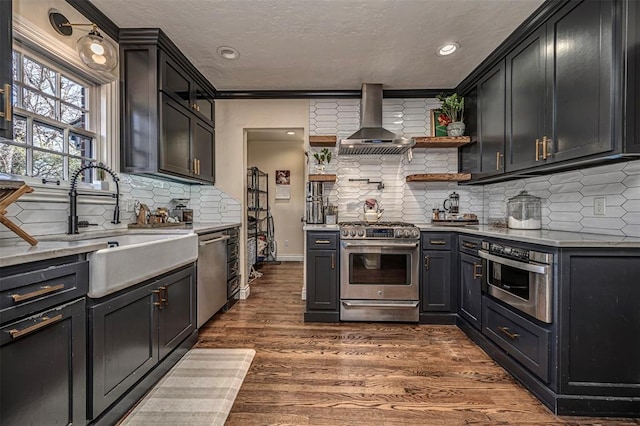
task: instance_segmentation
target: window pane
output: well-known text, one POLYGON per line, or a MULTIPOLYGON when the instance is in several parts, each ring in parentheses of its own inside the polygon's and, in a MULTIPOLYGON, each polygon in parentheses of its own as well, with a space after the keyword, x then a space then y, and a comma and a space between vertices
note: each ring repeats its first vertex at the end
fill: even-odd
POLYGON ((78 156, 87 157, 93 158, 92 145, 92 138, 84 136, 71 133, 69 143, 69 154, 78 156))
MULTIPOLYGON (((90 164, 91 161, 78 158, 70 157, 69 160, 69 179, 71 179, 75 172, 80 168, 90 164)), ((79 180, 85 182, 92 182, 92 173, 93 169, 89 169, 84 171, 83 171, 82 175, 79 180)))
POLYGON ((86 106, 85 97, 85 88, 81 85, 63 76, 61 78, 61 99, 66 102, 70 103, 79 107, 83 108, 86 106))
POLYGON ((15 142, 26 143, 26 130, 27 122, 25 118, 18 116, 13 116, 14 121, 13 130, 13 138, 15 142))
POLYGON ((56 119, 55 110, 55 100, 34 91, 24 88, 23 91, 23 108, 28 111, 33 112, 42 116, 47 117, 52 119, 56 119))
POLYGON ((55 151, 63 152, 63 130, 55 128, 38 123, 34 123, 33 128, 33 146, 39 147, 55 151))
POLYGON ((15 51, 13 51, 12 64, 13 74, 12 72, 13 80, 15 81, 19 81, 18 74, 18 68, 19 54, 15 51))
POLYGON ((18 175, 25 175, 26 169, 26 148, 0 143, 0 172, 18 175))
POLYGON ((23 57, 23 79, 24 83, 45 93, 51 95, 55 95, 56 91, 56 73, 27 57, 23 57))
POLYGON ((37 150, 33 150, 33 171, 32 176, 37 176, 63 180, 63 157, 60 155, 44 152, 37 150))
POLYGON ((86 128, 86 124, 85 115, 82 110, 63 104, 61 106, 61 122, 80 128, 86 128))

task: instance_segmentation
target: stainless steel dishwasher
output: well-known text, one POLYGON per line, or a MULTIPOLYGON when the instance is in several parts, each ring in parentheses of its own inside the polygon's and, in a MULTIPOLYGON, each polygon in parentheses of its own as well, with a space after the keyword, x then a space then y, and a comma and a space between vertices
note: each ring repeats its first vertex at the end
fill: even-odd
POLYGON ((199 235, 199 243, 197 269, 197 327, 199 328, 226 304, 227 300, 227 241, 231 237, 221 232, 217 232, 199 235))

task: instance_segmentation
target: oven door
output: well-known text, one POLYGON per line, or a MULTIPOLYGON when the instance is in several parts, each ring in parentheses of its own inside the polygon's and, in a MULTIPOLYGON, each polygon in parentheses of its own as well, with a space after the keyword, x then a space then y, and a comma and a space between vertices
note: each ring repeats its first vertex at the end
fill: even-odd
POLYGON ((478 254, 483 260, 482 291, 505 302, 519 310, 532 316, 546 323, 552 323, 552 288, 553 276, 552 265, 540 264, 533 262, 526 262, 505 258, 491 254, 483 250, 479 250, 478 254))
POLYGON ((419 268, 419 253, 418 242, 404 242, 377 240, 367 240, 365 241, 342 241, 340 252, 340 293, 341 299, 362 300, 378 300, 415 301, 419 300, 418 274, 419 268))

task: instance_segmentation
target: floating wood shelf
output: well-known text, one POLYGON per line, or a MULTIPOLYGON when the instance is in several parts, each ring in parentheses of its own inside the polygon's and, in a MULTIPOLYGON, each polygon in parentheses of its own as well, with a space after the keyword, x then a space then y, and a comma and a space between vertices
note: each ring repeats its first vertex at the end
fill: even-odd
POLYGON ((314 136, 309 136, 309 143, 311 147, 336 147, 337 137, 334 135, 316 135, 314 136))
POLYGON ((418 174, 408 175, 406 178, 406 182, 454 182, 467 181, 471 179, 471 174, 467 173, 436 173, 432 174, 418 174))
POLYGON ((309 181, 312 182, 335 182, 336 180, 336 175, 334 174, 310 174, 309 177, 309 181))
POLYGON ((467 144, 471 142, 470 137, 468 136, 462 136, 458 137, 413 137, 416 142, 414 148, 454 148, 462 146, 467 144))

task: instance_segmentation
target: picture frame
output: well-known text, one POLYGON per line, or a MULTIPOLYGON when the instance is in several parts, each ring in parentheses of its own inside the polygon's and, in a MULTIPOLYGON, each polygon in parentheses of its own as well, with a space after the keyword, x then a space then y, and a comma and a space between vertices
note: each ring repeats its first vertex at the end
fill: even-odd
POLYGON ((438 116, 442 113, 441 109, 432 109, 428 112, 430 112, 430 136, 439 137, 444 136, 448 136, 446 126, 440 124, 438 120, 438 116))

